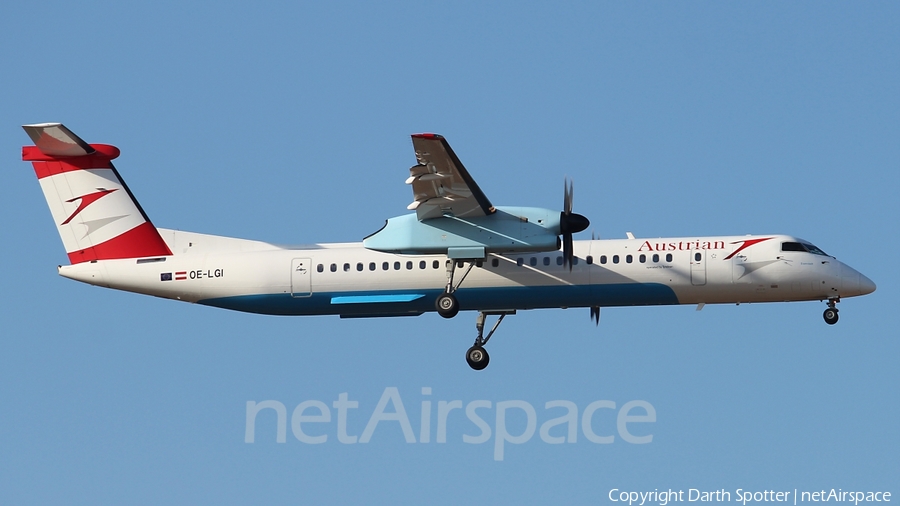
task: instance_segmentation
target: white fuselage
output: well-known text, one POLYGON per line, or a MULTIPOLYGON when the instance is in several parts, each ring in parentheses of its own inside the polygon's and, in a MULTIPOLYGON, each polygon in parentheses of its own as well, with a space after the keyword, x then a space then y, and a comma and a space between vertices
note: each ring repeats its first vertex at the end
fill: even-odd
MULTIPOLYGON (((576 261, 571 270, 563 265, 561 252, 500 255, 490 254, 466 275, 455 294, 462 310, 505 311, 537 308, 767 302, 835 299, 869 293, 876 288, 870 279, 832 257, 807 251, 791 251, 788 245, 804 242, 787 235, 575 241, 574 246, 576 261)), ((445 290, 449 261, 445 255, 398 255, 365 249, 361 243, 340 243, 293 247, 279 246, 261 242, 158 229, 174 255, 136 259, 100 260, 59 267, 62 276, 97 285, 246 312, 285 315, 335 314, 347 317, 415 315, 434 310, 434 299, 445 290)), ((466 273, 466 267, 456 269, 456 282, 466 273)))

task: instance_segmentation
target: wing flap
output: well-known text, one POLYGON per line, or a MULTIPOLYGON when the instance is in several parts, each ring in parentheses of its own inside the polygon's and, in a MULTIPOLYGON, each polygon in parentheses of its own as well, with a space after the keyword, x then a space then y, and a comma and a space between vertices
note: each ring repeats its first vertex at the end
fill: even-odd
POLYGON ((410 168, 410 175, 406 182, 412 186, 414 201, 406 208, 416 210, 418 219, 422 220, 450 215, 461 217, 475 217, 493 214, 495 209, 457 157, 443 136, 435 134, 413 134, 412 139, 418 164, 410 168))

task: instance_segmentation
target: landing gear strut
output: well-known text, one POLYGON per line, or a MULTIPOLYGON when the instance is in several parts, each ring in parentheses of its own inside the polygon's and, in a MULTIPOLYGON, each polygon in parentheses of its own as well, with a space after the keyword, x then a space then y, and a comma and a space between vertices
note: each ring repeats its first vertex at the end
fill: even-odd
POLYGON ((470 261, 468 267, 459 281, 454 287, 454 275, 458 262, 461 267, 465 261, 459 260, 451 259, 447 271, 448 280, 444 292, 435 300, 435 306, 438 313, 445 318, 452 318, 458 314, 459 310, 459 305, 457 299, 453 294, 458 288, 464 280, 475 264, 474 260, 470 261))
POLYGON ((466 353, 466 360, 470 367, 475 370, 483 370, 489 363, 490 358, 488 352, 484 347, 492 336, 506 315, 511 314, 515 314, 515 311, 506 311, 492 312, 480 311, 476 321, 476 327, 478 334, 472 347, 469 348, 466 353), (486 337, 483 336, 485 322, 487 315, 499 315, 498 319, 491 329, 486 337))
POLYGON ((828 299, 828 308, 824 311, 823 316, 824 319, 827 324, 832 325, 836 324, 839 318, 838 313, 839 310, 836 307, 836 303, 840 301, 840 298, 828 299))

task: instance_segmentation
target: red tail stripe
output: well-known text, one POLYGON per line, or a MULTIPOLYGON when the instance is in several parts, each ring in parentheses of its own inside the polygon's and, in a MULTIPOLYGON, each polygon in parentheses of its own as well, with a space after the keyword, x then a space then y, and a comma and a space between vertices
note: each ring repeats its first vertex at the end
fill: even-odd
POLYGON ((69 259, 71 264, 97 260, 132 258, 172 255, 171 251, 152 224, 147 221, 136 227, 112 239, 89 248, 69 253, 69 259))

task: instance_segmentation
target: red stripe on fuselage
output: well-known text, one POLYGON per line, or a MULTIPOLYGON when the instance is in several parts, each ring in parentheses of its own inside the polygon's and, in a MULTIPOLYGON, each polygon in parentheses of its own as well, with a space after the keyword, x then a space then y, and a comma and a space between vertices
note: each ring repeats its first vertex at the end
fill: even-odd
POLYGON ((144 223, 112 239, 88 248, 68 253, 70 263, 74 264, 88 261, 113 259, 134 258, 157 256, 169 256, 173 254, 150 221, 144 223))

